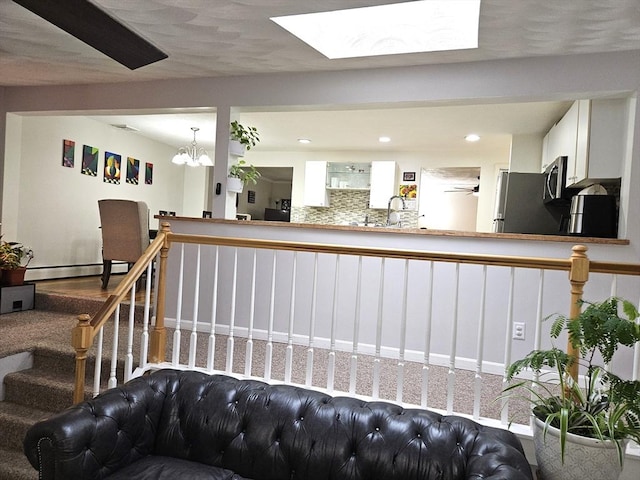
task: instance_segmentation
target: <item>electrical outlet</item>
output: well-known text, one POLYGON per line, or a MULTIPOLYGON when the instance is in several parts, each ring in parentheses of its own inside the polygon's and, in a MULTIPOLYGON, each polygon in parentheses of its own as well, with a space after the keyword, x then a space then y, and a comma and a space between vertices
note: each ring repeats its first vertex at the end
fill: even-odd
POLYGON ((513 333, 512 338, 518 340, 525 340, 525 323, 519 322, 514 322, 513 325, 513 333))

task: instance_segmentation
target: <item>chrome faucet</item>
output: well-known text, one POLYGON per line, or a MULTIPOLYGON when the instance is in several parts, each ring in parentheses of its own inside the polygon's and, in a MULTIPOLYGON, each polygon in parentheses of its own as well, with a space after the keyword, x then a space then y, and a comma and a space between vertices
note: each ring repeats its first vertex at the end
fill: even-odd
POLYGON ((395 195, 391 197, 390 198, 388 202, 387 216, 386 225, 388 226, 390 225, 390 221, 391 205, 393 200, 397 198, 401 199, 402 203, 402 209, 405 210, 406 208, 405 198, 399 195, 395 195))

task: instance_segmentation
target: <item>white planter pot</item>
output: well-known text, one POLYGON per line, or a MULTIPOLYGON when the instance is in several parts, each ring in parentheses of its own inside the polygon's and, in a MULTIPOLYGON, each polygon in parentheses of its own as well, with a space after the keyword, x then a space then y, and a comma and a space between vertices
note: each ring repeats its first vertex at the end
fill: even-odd
POLYGON ((239 157, 243 157, 245 154, 245 146, 238 141, 236 140, 230 140, 229 143, 229 153, 232 155, 239 157))
POLYGON ((228 177, 227 180, 227 191, 237 193, 242 193, 243 189, 243 184, 242 180, 236 177, 228 177))
POLYGON ((543 434, 544 422, 534 416, 534 440, 535 452, 539 470, 543 480, 583 480, 587 479, 610 480, 617 480, 621 472, 622 468, 619 463, 617 450, 615 444, 611 441, 602 442, 596 439, 571 434, 567 434, 565 450, 564 464, 561 457, 559 430, 553 427, 548 427, 546 434, 543 434))

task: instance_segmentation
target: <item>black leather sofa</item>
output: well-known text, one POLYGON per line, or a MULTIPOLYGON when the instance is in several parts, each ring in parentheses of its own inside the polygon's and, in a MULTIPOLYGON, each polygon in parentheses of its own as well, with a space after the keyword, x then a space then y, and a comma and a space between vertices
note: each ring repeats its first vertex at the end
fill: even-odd
POLYGON ((463 417, 442 415, 427 410, 407 409, 385 402, 366 402, 355 398, 335 397, 307 389, 189 371, 161 370, 105 392, 92 400, 74 406, 31 427, 24 441, 25 452, 32 465, 39 470, 41 479, 76 480, 87 479, 292 480, 382 480, 531 479, 531 472, 518 439, 509 431, 483 426, 463 417))

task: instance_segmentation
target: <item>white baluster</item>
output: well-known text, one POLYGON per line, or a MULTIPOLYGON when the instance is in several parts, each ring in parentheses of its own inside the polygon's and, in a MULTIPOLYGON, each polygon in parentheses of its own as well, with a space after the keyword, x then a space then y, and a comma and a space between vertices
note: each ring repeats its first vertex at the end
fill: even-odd
POLYGON ((460 272, 460 263, 455 263, 455 281, 454 292, 453 315, 450 345, 449 366, 447 378, 447 414, 453 414, 453 404, 455 393, 455 384, 456 370, 455 370, 457 347, 457 330, 458 326, 459 294, 460 272))
POLYGON ((334 390, 336 354, 335 350, 336 346, 336 335, 338 310, 339 290, 339 275, 340 255, 336 255, 336 259, 334 279, 334 284, 333 299, 332 312, 330 336, 330 345, 328 357, 327 380, 327 389, 330 393, 334 390))
POLYGON ((357 279, 355 313, 354 323, 352 352, 350 364, 350 372, 349 393, 353 394, 356 392, 357 378, 357 369, 359 338, 361 315, 361 302, 362 280, 362 256, 358 256, 358 262, 357 279))
POLYGON ((316 316, 317 294, 317 281, 318 259, 318 253, 314 253, 314 262, 313 273, 312 290, 311 309, 309 327, 309 336, 307 354, 306 376, 305 385, 310 387, 312 384, 313 371, 314 361, 314 352, 315 330, 316 316))
POLYGON ((135 314, 136 302, 135 304, 136 288, 136 282, 134 282, 131 289, 128 324, 127 345, 125 358, 124 375, 124 383, 130 380, 133 369, 133 340, 134 334, 135 314))
MULTIPOLYGON (((502 383, 503 389, 508 386, 507 374, 507 369, 511 362, 513 313, 515 268, 511 266, 510 271, 510 280, 508 302, 508 307, 505 332, 505 338, 504 367, 504 371, 502 383)), ((501 400, 502 405, 501 414, 501 422, 503 425, 507 425, 509 416, 508 399, 504 396, 501 400)))
POLYGON ((151 302, 152 275, 153 271, 153 262, 150 262, 147 268, 145 290, 145 298, 143 318, 140 352, 140 360, 139 364, 142 369, 146 368, 148 361, 149 335, 150 310, 151 302))
POLYGON ((226 373, 231 373, 233 369, 234 343, 234 333, 236 309, 237 285, 238 254, 238 249, 235 247, 234 252, 233 269, 232 280, 231 307, 229 325, 229 333, 227 339, 226 369, 226 373))
POLYGON ((188 364, 190 369, 194 369, 197 350, 197 332, 200 289, 201 254, 201 245, 197 245, 197 250, 196 261, 195 280, 194 289, 193 310, 192 329, 190 337, 189 356, 188 364))
POLYGON ((293 352, 293 334, 295 314, 296 277, 297 267, 297 252, 294 252, 293 257, 290 302, 290 310, 288 330, 288 337, 286 350, 285 367, 285 382, 290 383, 292 374, 293 352))
POLYGON ((114 319, 114 323, 113 340, 111 360, 111 366, 110 375, 108 381, 108 388, 114 388, 117 384, 117 371, 118 349, 119 332, 120 310, 120 305, 119 303, 115 310, 114 319))
POLYGON ((375 356, 373 366, 372 399, 379 399, 380 383, 380 372, 381 350, 383 315, 384 297, 384 290, 385 258, 381 258, 380 279, 378 301, 378 311, 376 331, 376 335, 375 356))
POLYGON ((212 287, 212 291, 211 295, 212 297, 211 312, 210 329, 208 341, 207 364, 207 369, 210 373, 214 370, 215 352, 215 331, 217 315, 217 303, 218 293, 217 289, 219 272, 219 246, 216 245, 214 259, 214 267, 212 287))
POLYGON ((396 399, 397 402, 402 402, 404 384, 405 362, 406 337, 407 325, 407 314, 408 292, 409 261, 405 258, 404 266, 403 293, 400 332, 400 337, 399 360, 397 366, 398 371, 396 399))
POLYGON ((429 271, 428 276, 428 280, 429 290, 426 299, 427 299, 425 325, 424 357, 422 371, 422 383, 421 406, 426 409, 428 405, 429 391, 430 355, 430 347, 432 326, 433 308, 433 285, 434 265, 431 260, 428 264, 429 271))
POLYGON ((487 274, 487 266, 483 264, 482 273, 482 280, 480 302, 480 307, 477 331, 476 357, 476 365, 474 381, 474 394, 473 417, 477 421, 480 416, 481 395, 482 389, 483 365, 484 352, 485 322, 486 288, 487 274))
POLYGON ((183 286, 184 274, 184 262, 185 244, 181 244, 181 249, 178 281, 177 303, 176 306, 176 325, 173 337, 173 347, 172 364, 174 367, 179 365, 180 361, 181 331, 182 307, 183 286))
POLYGON ((265 372, 264 376, 267 381, 271 379, 273 351, 273 329, 274 321, 275 299, 276 277, 277 253, 274 249, 273 253, 271 286, 270 299, 270 306, 268 324, 267 340, 265 356, 265 372))
POLYGON ((251 376, 252 370, 253 344, 253 334, 255 311, 256 278, 257 262, 257 250, 254 248, 253 253, 251 289, 250 300, 250 309, 249 316, 248 335, 246 344, 245 359, 245 376, 251 376))
POLYGON ((97 347, 96 352, 96 356, 94 369, 93 397, 97 396, 100 392, 101 382, 102 358, 103 347, 104 341, 104 326, 98 330, 96 343, 97 347))

